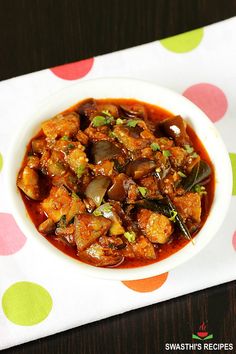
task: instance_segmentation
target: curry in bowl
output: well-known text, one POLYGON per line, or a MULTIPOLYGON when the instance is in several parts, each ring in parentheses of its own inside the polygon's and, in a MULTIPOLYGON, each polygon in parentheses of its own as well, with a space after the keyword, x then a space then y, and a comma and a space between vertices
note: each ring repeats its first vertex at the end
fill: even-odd
POLYGON ((181 116, 176 116, 159 107, 131 99, 87 99, 50 119, 42 122, 41 129, 29 142, 17 181, 26 209, 37 229, 46 239, 63 252, 83 262, 96 266, 125 268, 138 267, 160 261, 176 252, 192 241, 205 222, 212 204, 214 192, 214 169, 207 153, 194 131, 181 116))

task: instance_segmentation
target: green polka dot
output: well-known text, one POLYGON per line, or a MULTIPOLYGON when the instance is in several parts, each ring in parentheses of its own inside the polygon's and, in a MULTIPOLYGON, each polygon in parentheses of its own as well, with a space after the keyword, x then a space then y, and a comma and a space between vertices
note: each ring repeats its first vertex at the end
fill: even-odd
POLYGON ((46 289, 39 285, 35 283, 29 282, 17 282, 8 288, 5 292, 2 298, 2 304, 3 310, 7 318, 12 322, 18 325, 27 326, 31 326, 36 324, 44 320, 49 314, 52 308, 52 299, 50 295, 46 289))
POLYGON ((173 52, 178 53, 183 53, 188 52, 196 48, 200 43, 203 37, 204 32, 204 28, 199 28, 201 29, 198 29, 181 34, 177 35, 161 40, 160 41, 161 44, 167 49, 173 52))
POLYGON ((236 195, 236 153, 229 153, 231 161, 233 174, 233 189, 232 194, 235 195, 236 195))
POLYGON ((3 166, 3 158, 1 152, 0 155, 0 172, 3 166))

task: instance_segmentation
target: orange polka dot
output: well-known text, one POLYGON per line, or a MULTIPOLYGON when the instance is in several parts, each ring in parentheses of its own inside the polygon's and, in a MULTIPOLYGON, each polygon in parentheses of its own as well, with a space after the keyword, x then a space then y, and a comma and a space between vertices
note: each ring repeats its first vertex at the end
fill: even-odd
POLYGON ((65 80, 74 80, 79 79, 87 75, 89 71, 90 71, 92 67, 94 62, 94 58, 90 58, 88 59, 79 61, 54 67, 50 69, 52 73, 56 75, 58 77, 65 80))
POLYGON ((164 284, 167 279, 168 275, 168 272, 160 275, 144 279, 129 281, 122 281, 123 284, 129 288, 135 291, 140 292, 150 292, 155 290, 159 288, 164 284))

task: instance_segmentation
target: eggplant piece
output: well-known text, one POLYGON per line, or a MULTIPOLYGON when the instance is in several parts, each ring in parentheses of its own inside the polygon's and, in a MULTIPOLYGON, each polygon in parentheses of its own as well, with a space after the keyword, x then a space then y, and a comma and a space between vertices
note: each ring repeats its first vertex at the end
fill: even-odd
POLYGON ((118 106, 114 104, 108 103, 102 103, 97 105, 97 111, 101 113, 106 115, 107 116, 111 116, 115 118, 118 118, 119 114, 118 106))
POLYGON ((142 158, 128 163, 126 167, 126 174, 134 179, 139 179, 147 175, 155 170, 156 166, 156 164, 154 160, 150 160, 146 158, 142 158))
POLYGON ((125 186, 125 182, 129 179, 127 177, 124 173, 118 174, 120 175, 115 176, 113 184, 109 189, 108 191, 108 195, 109 199, 115 200, 118 201, 124 201, 126 197, 127 193, 125 186))
POLYGON ((27 166, 23 169, 23 170, 18 177, 17 184, 18 187, 25 193, 28 198, 35 200, 40 200, 41 198, 40 182, 38 173, 33 169, 32 169, 27 166))
POLYGON ((142 235, 137 239, 137 241, 136 242, 131 244, 133 251, 136 257, 140 259, 156 259, 156 257, 155 250, 153 245, 147 238, 142 235))
POLYGON ((90 182, 85 191, 85 193, 86 197, 91 198, 97 207, 99 207, 101 204, 104 196, 111 182, 111 180, 109 177, 105 176, 97 176, 90 182))
POLYGON ((39 231, 40 232, 48 235, 49 234, 53 233, 55 231, 56 227, 56 226, 52 219, 49 218, 47 219, 39 225, 38 229, 39 231))
POLYGON ((140 138, 140 134, 143 130, 144 129, 139 126, 137 125, 134 127, 130 126, 132 127, 127 126, 126 128, 127 128, 129 132, 129 136, 136 139, 140 138))
POLYGON ((176 224, 176 225, 186 239, 191 240, 192 240, 191 234, 190 233, 187 227, 178 212, 174 205, 168 196, 167 196, 161 200, 148 200, 148 199, 137 201, 134 205, 134 207, 147 209, 164 215, 169 218, 172 218, 174 214, 174 220, 176 224))
POLYGON ((75 136, 80 128, 80 117, 74 112, 69 113, 59 114, 56 116, 42 123, 42 129, 47 138, 51 140, 65 136, 70 137, 68 138, 75 136))
POLYGON ((122 225, 122 222, 120 218, 109 203, 104 203, 93 212, 94 215, 97 216, 103 216, 108 219, 110 219, 112 223, 110 227, 109 233, 111 236, 115 236, 119 235, 124 234, 125 231, 122 225))
POLYGON ((146 118, 147 112, 146 114, 146 110, 144 106, 137 104, 133 104, 135 105, 120 105, 121 110, 123 111, 124 115, 130 118, 140 117, 141 118, 146 118))
POLYGON ((183 146, 190 143, 190 139, 186 131, 186 124, 182 117, 178 115, 167 119, 160 123, 160 126, 167 136, 173 138, 175 141, 177 145, 179 145, 183 146))
POLYGON ((171 218, 174 214, 175 221, 177 226, 181 232, 184 237, 188 240, 191 240, 192 242, 192 238, 190 233, 187 227, 182 218, 179 214, 177 210, 172 202, 169 197, 170 196, 166 196, 166 199, 169 207, 171 218))
POLYGON ((117 157, 117 156, 121 155, 122 151, 113 143, 109 141, 103 140, 93 143, 91 150, 91 156, 95 164, 99 163, 105 160, 110 160, 117 157))
POLYGON ((141 229, 149 240, 153 243, 164 244, 168 242, 173 231, 173 225, 170 219, 168 218, 164 215, 160 213, 156 213, 146 209, 141 209, 137 215, 138 223, 141 229))
POLYGON ((84 100, 82 103, 77 106, 76 111, 80 116, 81 118, 81 126, 80 128, 83 132, 90 124, 90 116, 94 116, 93 115, 96 111, 97 106, 95 100, 92 98, 91 98, 84 100))
POLYGON ((45 138, 39 138, 32 140, 32 152, 36 154, 40 154, 41 155, 46 150, 47 146, 47 142, 45 138))
POLYGON ((185 191, 189 191, 197 184, 198 184, 207 178, 211 173, 211 169, 207 162, 200 160, 200 162, 194 166, 191 172, 182 182, 182 187, 183 187, 185 191))
POLYGON ((109 254, 105 254, 107 253, 107 249, 103 247, 98 243, 96 243, 98 242, 94 243, 88 248, 84 251, 79 253, 79 257, 80 259, 85 261, 98 267, 116 267, 120 265, 124 260, 124 257, 116 251, 117 252, 112 252, 111 248, 109 254))
POLYGON ((105 235, 109 229, 111 225, 111 220, 107 219, 102 216, 95 216, 92 214, 81 214, 76 216, 74 220, 75 232, 74 237, 76 244, 77 248, 79 252, 84 250, 90 246, 93 243, 101 236, 105 235))

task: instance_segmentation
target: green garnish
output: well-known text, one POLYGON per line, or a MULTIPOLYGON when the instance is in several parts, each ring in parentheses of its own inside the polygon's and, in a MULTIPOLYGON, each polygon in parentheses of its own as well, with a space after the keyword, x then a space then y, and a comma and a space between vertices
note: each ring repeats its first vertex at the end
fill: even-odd
POLYGON ((147 188, 139 186, 138 189, 140 193, 143 197, 145 197, 148 191, 147 188))
POLYGON ((106 125, 109 125, 114 119, 112 115, 107 111, 103 111, 102 113, 103 113, 107 112, 106 113, 106 117, 102 116, 98 116, 100 115, 94 117, 92 121, 92 123, 94 127, 98 127, 106 125), (108 112, 109 114, 109 115, 107 114, 108 112))
POLYGON ((127 126, 130 127, 136 127, 136 126, 139 122, 141 120, 130 120, 127 122, 127 126))
POLYGON ((176 212, 178 211, 172 210, 171 209, 170 214, 171 216, 168 218, 169 220, 174 222, 177 220, 175 219, 178 213, 176 212))
POLYGON ((177 172, 180 177, 186 178, 187 177, 183 172, 179 171, 177 172))
POLYGON ((150 146, 153 151, 161 150, 160 149, 160 148, 159 144, 155 143, 154 141, 150 146))
POLYGON ((105 203, 105 204, 101 206, 101 208, 102 212, 107 213, 111 212, 112 211, 112 207, 109 203, 105 203))
POLYGON ((70 140, 69 139, 69 137, 65 135, 65 136, 62 137, 61 140, 66 141, 70 140))
POLYGON ((99 210, 97 209, 93 211, 93 215, 96 216, 102 216, 102 212, 99 210))
POLYGON ((123 120, 120 118, 119 117, 116 121, 116 125, 122 125, 123 124, 123 120))
POLYGON ((85 166, 83 165, 81 165, 77 168, 76 173, 78 178, 80 178, 83 174, 85 171, 85 166))
POLYGON ((193 158, 197 158, 199 155, 195 152, 190 156, 193 158))
POLYGON ((207 193, 207 192, 204 186, 197 184, 194 186, 194 191, 198 193, 200 196, 208 194, 207 193))
POLYGON ((135 242, 136 236, 135 232, 131 231, 132 232, 126 232, 124 233, 124 237, 131 243, 135 242))
POLYGON ((194 148, 187 144, 188 145, 184 145, 184 147, 187 153, 190 154, 194 151, 194 148))
POLYGON ((105 115, 109 117, 113 117, 109 111, 108 110, 104 110, 101 112, 105 115))
POLYGON ((106 204, 103 204, 95 210, 94 210, 93 214, 96 216, 101 216, 105 214, 105 213, 109 213, 112 212, 112 206, 108 203, 104 203, 106 204))
POLYGON ((109 131, 109 137, 112 138, 116 138, 116 136, 114 132, 113 131, 109 131))
POLYGON ((75 147, 74 144, 68 144, 67 148, 69 149, 73 149, 75 147))
POLYGON ((103 116, 95 116, 92 121, 93 126, 95 127, 99 127, 107 124, 107 118, 103 116))
POLYGON ((162 152, 163 156, 167 157, 171 156, 171 152, 168 150, 163 150, 162 152))

